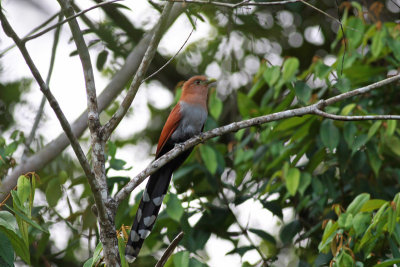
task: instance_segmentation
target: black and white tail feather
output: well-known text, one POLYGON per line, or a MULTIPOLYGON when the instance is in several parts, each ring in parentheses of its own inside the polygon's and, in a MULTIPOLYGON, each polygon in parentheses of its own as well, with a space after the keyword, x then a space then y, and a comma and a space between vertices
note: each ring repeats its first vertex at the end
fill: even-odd
MULTIPOLYGON (((125 251, 125 259, 131 264, 137 257, 145 239, 149 236, 154 225, 164 198, 169 186, 173 172, 181 165, 190 154, 191 150, 190 149, 165 165, 152 175, 150 177, 142 196, 131 230, 125 251)), ((167 141, 167 142, 157 157, 157 158, 163 155, 173 148, 175 144, 167 141)))

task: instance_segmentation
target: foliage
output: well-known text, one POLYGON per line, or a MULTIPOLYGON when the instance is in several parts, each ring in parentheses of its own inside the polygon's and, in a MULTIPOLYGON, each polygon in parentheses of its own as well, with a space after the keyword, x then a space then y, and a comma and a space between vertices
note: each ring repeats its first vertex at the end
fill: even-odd
MULTIPOLYGON (((145 242, 141 253, 134 266, 154 266, 157 257, 181 230, 185 235, 180 244, 182 249, 171 256, 165 266, 207 266, 208 257, 204 247, 216 237, 229 241, 234 248, 226 255, 238 255, 243 261, 237 266, 260 266, 264 260, 269 265, 279 266, 288 249, 294 253, 293 266, 389 266, 400 261, 400 207, 399 182, 400 131, 396 121, 364 121, 352 122, 334 121, 308 115, 273 122, 216 138, 196 147, 187 162, 174 173, 173 186, 164 201, 163 207, 152 232, 145 242), (263 207, 257 212, 272 214, 281 227, 279 232, 272 231, 274 225, 266 223, 256 227, 250 222, 242 225, 239 210, 246 203, 263 207), (248 257, 252 251, 258 254, 256 260, 248 257)), ((186 15, 195 24, 197 20, 207 22, 215 31, 213 37, 193 43, 156 77, 167 88, 173 88, 179 80, 196 73, 210 73, 210 65, 220 71, 218 91, 210 91, 207 130, 235 121, 303 106, 383 79, 398 72, 400 65, 400 28, 391 18, 390 12, 377 1, 368 5, 344 1, 339 9, 344 33, 337 23, 301 3, 282 6, 252 8, 246 7, 234 10, 188 4, 186 15), (321 44, 305 40, 293 46, 290 35, 305 33, 316 24, 325 41, 321 44), (284 24, 291 19, 293 24, 284 24)), ((0 214, 0 265, 13 266, 14 255, 34 267, 50 263, 60 266, 97 266, 101 261, 102 246, 99 240, 96 219, 91 210, 93 199, 84 174, 68 156, 63 154, 38 173, 40 180, 34 175, 21 176, 18 188, 0 214), (48 232, 59 223, 65 225, 67 242, 63 249, 54 249, 58 236, 48 232), (35 195, 45 201, 46 205, 31 206, 35 195)), ((144 31, 133 25, 121 11, 121 5, 110 5, 104 8, 108 18, 96 24, 87 17, 83 20, 89 27, 85 34, 98 40, 92 42, 91 51, 97 55, 96 67, 110 78, 116 71, 118 64, 138 42, 144 31)), ((134 163, 121 159, 119 153, 129 145, 155 145, 161 128, 169 110, 159 110, 150 103, 151 122, 146 130, 124 139, 115 137, 107 143, 107 169, 109 190, 113 192, 122 188, 129 180, 125 173, 134 163)), ((356 98, 352 98, 326 108, 326 112, 342 115, 400 114, 398 84, 392 84, 356 98)), ((115 221, 121 253, 142 192, 135 192, 134 204, 125 199, 119 207, 115 221)), ((1 173, 6 174, 12 166, 10 161, 18 145, 24 142, 23 135, 18 132, 9 139, 0 139, 1 173)), ((338 11, 334 1, 310 1, 322 10, 338 11)), ((158 54, 153 68, 166 61, 158 54)), ((103 116, 108 116, 118 105, 117 101, 103 116)))

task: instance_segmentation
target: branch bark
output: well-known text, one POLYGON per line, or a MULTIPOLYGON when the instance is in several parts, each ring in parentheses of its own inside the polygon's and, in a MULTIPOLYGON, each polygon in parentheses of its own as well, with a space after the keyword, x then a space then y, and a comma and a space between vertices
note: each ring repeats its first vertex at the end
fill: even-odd
POLYGON ((176 247, 177 247, 179 243, 182 239, 184 235, 183 231, 182 233, 181 231, 174 239, 171 243, 167 248, 162 256, 158 262, 156 263, 155 267, 163 267, 168 259, 171 255, 176 247))
POLYGON ((165 28, 173 3, 169 1, 165 6, 161 15, 160 19, 150 43, 137 72, 134 77, 127 94, 118 109, 108 122, 104 125, 103 130, 103 135, 104 140, 107 140, 118 125, 127 112, 141 84, 141 82, 144 78, 148 68, 155 54, 165 28))
MULTIPOLYGON (((2 181, 0 185, 0 201, 4 200, 17 183, 17 180, 20 175, 32 171, 36 171, 41 169, 51 161, 65 149, 70 144, 66 135, 64 132, 48 144, 42 149, 26 159, 24 163, 16 166, 9 175, 6 176, 2 181)), ((98 99, 98 107, 99 111, 104 110, 124 88, 126 84, 131 78, 137 70, 151 39, 153 29, 141 39, 128 56, 124 64, 99 96, 98 99)), ((73 134, 78 137, 81 136, 87 127, 87 120, 88 114, 86 109, 74 122, 71 126, 73 134)), ((185 9, 179 4, 175 4, 171 12, 171 14, 167 24, 168 28, 182 12, 185 9)))
MULTIPOLYGON (((372 90, 396 81, 400 81, 400 74, 355 90, 338 95, 325 100, 321 100, 314 104, 304 107, 283 111, 233 123, 202 133, 180 144, 164 155, 151 163, 147 167, 131 180, 116 194, 115 199, 118 205, 124 199, 141 183, 150 175, 183 152, 192 147, 209 139, 242 129, 270 122, 298 116, 303 116, 309 114, 317 115, 331 119, 343 120, 345 117, 349 120, 354 120, 352 116, 339 116, 331 114, 321 111, 324 107, 354 96, 366 93, 372 90)), ((372 115, 370 116, 353 116, 361 120, 366 120, 388 118, 398 120, 400 120, 400 116, 396 115, 372 115)))
POLYGON ((115 236, 115 219, 116 208, 112 204, 113 202, 109 195, 106 181, 105 160, 105 143, 102 137, 99 115, 94 77, 89 51, 84 39, 78 23, 75 17, 74 11, 68 0, 58 0, 66 17, 73 18, 68 21, 75 42, 82 66, 84 75, 87 98, 88 118, 88 123, 91 136, 92 160, 92 169, 95 177, 87 177, 92 191, 97 209, 98 220, 100 227, 100 239, 103 245, 105 263, 109 266, 118 266, 120 262, 117 240, 115 236))

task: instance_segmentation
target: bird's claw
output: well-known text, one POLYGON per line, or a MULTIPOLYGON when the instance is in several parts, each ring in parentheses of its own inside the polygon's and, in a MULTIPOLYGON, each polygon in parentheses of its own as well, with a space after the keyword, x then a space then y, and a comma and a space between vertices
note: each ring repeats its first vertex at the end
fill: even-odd
POLYGON ((179 149, 183 149, 184 148, 184 144, 182 143, 178 143, 174 145, 176 146, 174 147, 178 147, 179 149))

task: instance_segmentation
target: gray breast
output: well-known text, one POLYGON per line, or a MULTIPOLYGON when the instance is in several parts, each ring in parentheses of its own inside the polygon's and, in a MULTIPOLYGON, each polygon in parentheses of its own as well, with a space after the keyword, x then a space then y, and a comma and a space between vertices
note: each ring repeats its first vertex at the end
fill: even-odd
POLYGON ((186 140, 200 133, 207 118, 207 112, 202 106, 198 105, 190 105, 183 101, 180 101, 180 113, 182 117, 178 127, 172 135, 171 138, 174 142, 181 142, 186 140))

